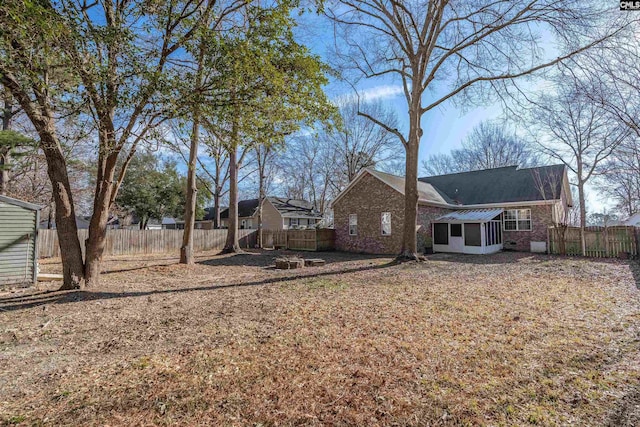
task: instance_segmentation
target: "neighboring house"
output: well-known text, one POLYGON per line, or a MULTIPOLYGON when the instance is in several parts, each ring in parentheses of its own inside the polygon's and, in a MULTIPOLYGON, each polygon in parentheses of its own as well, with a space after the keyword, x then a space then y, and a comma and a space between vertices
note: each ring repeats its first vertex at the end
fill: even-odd
MULTIPOLYGON (((562 164, 544 167, 520 169, 514 166, 422 178, 418 182, 417 232, 420 252, 429 244, 436 252, 491 253, 506 248, 523 251, 546 251, 548 226, 564 221, 564 213, 572 204, 566 168, 562 164)), ((394 254, 401 252, 404 217, 404 178, 366 168, 333 201, 334 225, 336 232, 336 249, 355 252, 394 254)))
POLYGON ((620 222, 620 225, 640 227, 640 212, 629 217, 627 220, 620 222))
MULTIPOLYGON (((318 222, 322 221, 322 214, 315 209, 312 203, 302 200, 291 199, 276 197, 267 197, 263 200, 262 219, 264 229, 280 230, 285 229, 294 229, 315 228, 318 222)), ((238 225, 240 229, 254 229, 258 228, 258 215, 259 199, 251 199, 249 200, 243 200, 238 203, 238 225)), ((229 219, 229 210, 227 208, 221 212, 221 223, 222 227, 228 227, 229 219)))
POLYGON ((184 221, 178 220, 171 217, 163 217, 162 220, 150 219, 147 223, 147 230, 158 230, 162 229, 179 230, 184 229, 184 221))
MULTIPOLYGON (((89 227, 90 222, 90 218, 88 219, 84 217, 77 215, 76 218, 76 225, 79 230, 84 229, 88 229, 89 227)), ((39 228, 40 229, 49 229, 48 225, 49 225, 47 220, 40 221, 39 228)), ((56 225, 55 220, 54 220, 51 225, 51 229, 56 229, 56 225)))

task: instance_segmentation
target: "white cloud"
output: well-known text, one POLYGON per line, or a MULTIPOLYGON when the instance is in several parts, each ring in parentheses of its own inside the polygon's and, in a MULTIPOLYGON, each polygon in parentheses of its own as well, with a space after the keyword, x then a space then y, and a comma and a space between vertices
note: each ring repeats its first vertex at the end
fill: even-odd
POLYGON ((402 85, 380 85, 357 91, 357 96, 352 93, 348 93, 341 96, 336 99, 337 103, 346 102, 356 102, 359 96, 360 101, 376 101, 389 99, 400 95, 404 93, 402 85))
POLYGON ((359 91, 360 97, 368 101, 381 100, 395 97, 404 93, 402 86, 398 85, 381 85, 359 91))

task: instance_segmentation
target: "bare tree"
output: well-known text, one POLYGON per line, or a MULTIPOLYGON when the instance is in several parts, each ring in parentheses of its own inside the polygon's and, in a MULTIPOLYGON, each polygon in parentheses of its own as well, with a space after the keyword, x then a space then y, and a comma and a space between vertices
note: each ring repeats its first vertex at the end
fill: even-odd
POLYGON ((600 191, 609 196, 615 203, 616 208, 630 216, 640 211, 640 139, 636 137, 630 137, 621 144, 607 164, 605 168, 605 173, 601 180, 600 191))
POLYGON ((494 168, 517 165, 521 167, 533 166, 536 162, 535 157, 531 149, 529 142, 519 137, 513 132, 509 132, 504 126, 494 122, 482 122, 474 128, 462 144, 462 148, 452 150, 450 154, 436 154, 423 161, 422 168, 425 173, 432 176, 436 175, 494 168))
POLYGON ((582 252, 585 253, 584 229, 587 217, 585 194, 585 186, 591 179, 606 174, 607 160, 611 158, 622 142, 630 136, 630 129, 615 119, 603 105, 595 103, 584 91, 584 87, 572 77, 566 75, 558 80, 556 96, 542 96, 532 109, 532 117, 538 133, 537 142, 542 152, 552 159, 560 161, 566 165, 574 177, 578 193, 578 203, 580 211, 579 222, 581 229, 582 252))
POLYGON ((329 147, 335 149, 336 171, 336 179, 341 179, 340 187, 346 186, 362 169, 387 163, 402 157, 401 143, 396 135, 377 125, 359 113, 364 113, 378 118, 391 127, 398 128, 398 120, 395 111, 386 106, 381 101, 368 101, 364 98, 360 103, 356 96, 349 96, 339 101, 340 126, 333 127, 324 132, 320 136, 329 147))
POLYGON ((615 25, 604 27, 599 25, 606 9, 599 3, 581 4, 578 9, 572 1, 542 0, 496 1, 492 0, 464 1, 431 0, 427 2, 407 2, 396 0, 336 0, 326 8, 326 13, 334 22, 343 42, 336 55, 344 69, 365 78, 394 77, 401 79, 407 104, 409 128, 407 134, 366 113, 361 113, 399 138, 406 149, 405 210, 402 257, 416 258, 417 238, 415 231, 418 195, 417 188, 418 153, 423 131, 420 121, 425 113, 479 84, 481 88, 491 87, 503 89, 501 84, 551 66, 593 46, 610 35, 619 26, 615 25), (558 36, 567 44, 554 59, 545 58, 540 49, 540 33, 544 30, 558 36))
POLYGON ((331 145, 325 144, 326 140, 320 138, 316 135, 306 135, 295 137, 288 140, 286 150, 279 156, 278 160, 280 175, 279 179, 282 188, 281 192, 284 196, 295 199, 302 199, 310 201, 317 209, 323 212, 328 208, 329 201, 339 192, 339 187, 335 177, 342 173, 335 165, 339 163, 336 157, 336 152, 331 145))

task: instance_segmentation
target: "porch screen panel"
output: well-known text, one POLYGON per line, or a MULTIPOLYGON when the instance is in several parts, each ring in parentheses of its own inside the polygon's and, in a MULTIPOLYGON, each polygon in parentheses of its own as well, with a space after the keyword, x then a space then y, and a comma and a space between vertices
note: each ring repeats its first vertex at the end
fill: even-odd
POLYGON ((454 237, 462 237, 462 225, 460 224, 451 224, 451 236, 454 237))
POLYGON ((465 245, 468 246, 481 246, 481 231, 480 224, 468 223, 464 223, 465 245))
POLYGON ((447 223, 434 223, 434 244, 443 245, 448 245, 448 236, 449 232, 447 223))

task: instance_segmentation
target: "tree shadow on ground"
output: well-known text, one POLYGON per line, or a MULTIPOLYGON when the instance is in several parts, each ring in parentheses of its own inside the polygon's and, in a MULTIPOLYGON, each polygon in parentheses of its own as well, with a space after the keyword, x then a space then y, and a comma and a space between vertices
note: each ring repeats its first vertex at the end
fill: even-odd
MULTIPOLYGON (((527 252, 503 251, 492 254, 481 255, 450 253, 438 253, 426 256, 428 260, 467 264, 489 265, 496 264, 511 264, 515 262, 544 263, 563 260, 588 261, 601 264, 622 264, 626 263, 638 265, 638 260, 627 260, 616 258, 602 258, 575 256, 567 256, 551 254, 538 254, 527 252)), ((637 276, 640 272, 637 272, 634 276, 637 282, 637 276)))
POLYGON ((33 294, 0 298, 0 311, 13 311, 31 308, 47 304, 59 304, 99 300, 104 300, 167 294, 177 294, 193 292, 213 291, 231 288, 238 288, 267 285, 281 283, 299 279, 331 276, 387 268, 398 264, 394 261, 383 264, 379 264, 356 267, 324 271, 320 268, 297 270, 289 270, 291 274, 252 281, 227 283, 218 285, 211 285, 183 288, 159 289, 144 291, 131 291, 117 292, 82 290, 74 291, 50 291, 33 294), (305 273, 312 270, 312 273, 305 273))
POLYGON ((197 264, 212 266, 239 266, 268 267, 274 265, 275 259, 285 257, 297 257, 307 259, 323 259, 327 265, 335 263, 354 261, 373 260, 378 259, 389 258, 390 256, 363 254, 347 254, 339 252, 301 252, 286 250, 262 250, 259 252, 244 252, 236 254, 227 254, 208 259, 197 261, 197 264))
POLYGON ((636 259, 634 260, 630 260, 628 261, 631 273, 632 273, 637 289, 640 289, 640 260, 636 259))

